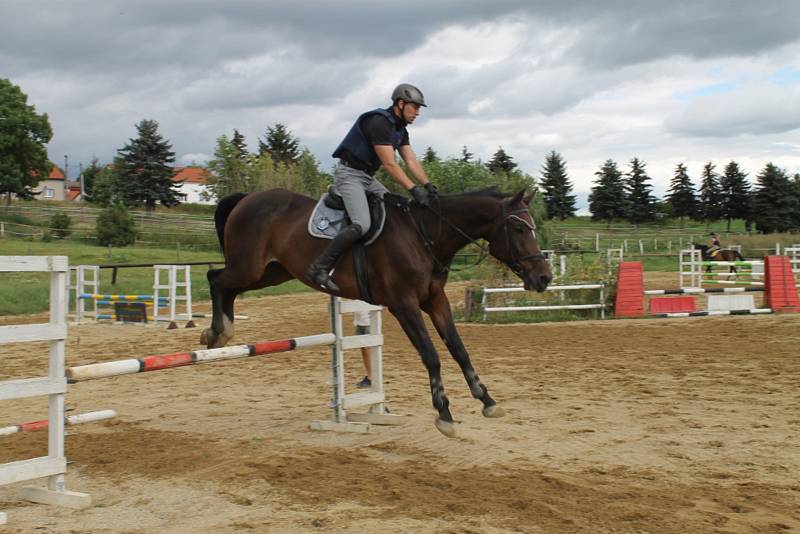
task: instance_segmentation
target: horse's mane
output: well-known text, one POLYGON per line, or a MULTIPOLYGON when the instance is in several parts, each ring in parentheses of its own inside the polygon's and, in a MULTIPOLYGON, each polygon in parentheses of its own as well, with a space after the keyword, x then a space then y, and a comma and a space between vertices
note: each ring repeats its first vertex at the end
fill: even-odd
MULTIPOLYGON (((497 186, 490 186, 484 188, 462 192, 450 193, 440 193, 439 196, 443 198, 451 199, 488 197, 498 199, 509 198, 513 194, 500 191, 497 186)), ((408 196, 391 192, 386 194, 386 198, 402 204, 408 203, 410 200, 408 196)))

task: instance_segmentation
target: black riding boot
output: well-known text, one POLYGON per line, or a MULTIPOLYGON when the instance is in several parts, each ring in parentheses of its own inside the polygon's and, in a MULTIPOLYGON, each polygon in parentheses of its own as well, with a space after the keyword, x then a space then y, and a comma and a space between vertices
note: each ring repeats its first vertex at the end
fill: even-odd
POLYGON ((311 281, 330 291, 339 292, 340 288, 331 280, 330 273, 340 256, 352 247, 352 246, 361 236, 361 229, 356 225, 351 224, 340 231, 334 238, 324 251, 310 266, 306 274, 311 281))

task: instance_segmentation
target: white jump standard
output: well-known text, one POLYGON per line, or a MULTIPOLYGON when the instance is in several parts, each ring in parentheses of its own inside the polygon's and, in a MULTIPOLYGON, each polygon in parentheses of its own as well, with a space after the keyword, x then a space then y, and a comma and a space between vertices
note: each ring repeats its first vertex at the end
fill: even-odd
MULTIPOLYGON (((91 505, 91 497, 87 494, 68 491, 65 485, 66 462, 64 441, 65 435, 65 404, 64 399, 67 389, 65 374, 65 349, 67 334, 67 296, 68 258, 64 256, 0 256, 0 272, 50 272, 50 314, 48 323, 0 326, 0 344, 30 342, 49 342, 49 369, 47 377, 0 381, 0 401, 42 396, 48 396, 48 456, 0 464, 0 486, 47 477, 47 488, 27 487, 22 490, 22 498, 35 502, 59 505, 74 508, 84 508, 91 505)), ((5 513, 0 515, 0 521, 5 522, 5 513)))

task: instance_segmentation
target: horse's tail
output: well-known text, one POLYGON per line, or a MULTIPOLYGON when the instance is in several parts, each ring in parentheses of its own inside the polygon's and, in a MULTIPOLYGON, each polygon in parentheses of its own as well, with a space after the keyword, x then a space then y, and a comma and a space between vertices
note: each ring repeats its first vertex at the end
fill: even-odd
POLYGON ((226 222, 231 212, 234 208, 246 195, 246 193, 237 192, 227 196, 220 200, 215 211, 214 217, 215 227, 222 252, 224 252, 224 230, 226 222))

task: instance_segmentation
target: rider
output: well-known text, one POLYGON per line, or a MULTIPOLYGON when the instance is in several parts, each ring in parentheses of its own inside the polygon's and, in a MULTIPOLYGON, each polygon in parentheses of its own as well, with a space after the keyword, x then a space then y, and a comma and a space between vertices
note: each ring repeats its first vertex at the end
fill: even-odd
POLYGON ((323 252, 308 268, 307 275, 311 281, 330 291, 339 292, 339 287, 331 280, 330 273, 339 257, 369 230, 371 221, 366 194, 367 190, 382 197, 388 190, 373 177, 382 165, 395 181, 409 191, 414 200, 421 205, 428 206, 431 198, 436 196, 438 190, 429 180, 410 145, 406 126, 414 122, 420 112, 421 107, 427 107, 422 92, 413 85, 403 83, 397 86, 392 93, 392 106, 385 109, 380 108, 361 114, 333 154, 339 161, 334 170, 334 192, 342 197, 351 223, 340 231, 323 252), (395 160, 395 150, 399 153, 408 168, 420 185, 415 185, 395 160))
POLYGON ((720 240, 715 232, 711 232, 709 235, 710 239, 709 240, 709 246, 706 252, 709 258, 714 256, 718 250, 719 251, 722 248, 720 240))

